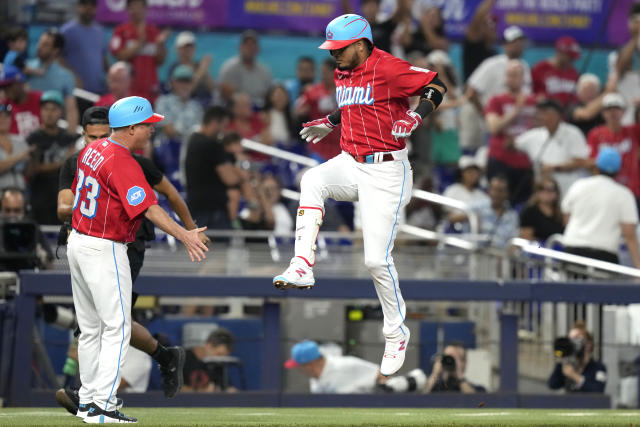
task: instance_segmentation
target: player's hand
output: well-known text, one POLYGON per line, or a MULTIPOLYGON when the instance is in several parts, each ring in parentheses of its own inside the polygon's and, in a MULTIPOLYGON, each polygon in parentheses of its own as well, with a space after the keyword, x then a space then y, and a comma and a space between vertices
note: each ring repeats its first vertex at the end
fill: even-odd
POLYGON ((207 246, 208 247, 211 242, 210 238, 204 233, 199 233, 198 236, 201 242, 207 246))
POLYGON ((200 240, 199 234, 205 231, 208 227, 202 227, 186 231, 186 229, 181 241, 183 242, 192 262, 196 260, 200 261, 206 258, 205 252, 209 250, 207 246, 200 240))
POLYGON ((318 142, 331 132, 336 126, 329 121, 328 117, 323 118, 304 123, 303 128, 299 133, 303 139, 314 144, 318 142))
POLYGON ((411 110, 407 110, 406 115, 403 119, 397 120, 393 125, 391 133, 394 139, 402 138, 406 138, 412 134, 414 130, 422 124, 422 120, 421 116, 417 113, 411 110))

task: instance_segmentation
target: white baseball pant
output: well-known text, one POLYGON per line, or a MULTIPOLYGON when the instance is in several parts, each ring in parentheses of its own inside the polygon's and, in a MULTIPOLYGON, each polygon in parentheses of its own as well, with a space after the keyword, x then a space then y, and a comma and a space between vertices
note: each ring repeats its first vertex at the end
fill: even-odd
POLYGON ((410 201, 413 181, 413 173, 407 158, 407 149, 391 153, 396 160, 377 163, 359 163, 350 155, 344 152, 324 163, 312 168, 305 173, 301 181, 300 209, 306 209, 301 216, 300 212, 296 218, 296 240, 295 255, 305 259, 313 258, 311 248, 315 241, 317 230, 312 222, 322 219, 308 214, 314 211, 307 209, 315 207, 324 210, 324 200, 330 198, 341 201, 359 201, 365 256, 365 264, 371 274, 384 316, 383 334, 389 338, 404 332, 405 304, 400 291, 398 277, 391 254, 398 228, 398 220, 401 209, 410 201))
POLYGON ((80 377, 82 385, 79 391, 80 403, 87 404, 92 402, 107 411, 115 410, 116 395, 121 379, 121 371, 129 346, 131 331, 131 305, 132 285, 126 244, 81 234, 74 230, 69 237, 67 254, 70 268, 74 304, 79 327, 81 332, 78 343, 78 353, 80 377))

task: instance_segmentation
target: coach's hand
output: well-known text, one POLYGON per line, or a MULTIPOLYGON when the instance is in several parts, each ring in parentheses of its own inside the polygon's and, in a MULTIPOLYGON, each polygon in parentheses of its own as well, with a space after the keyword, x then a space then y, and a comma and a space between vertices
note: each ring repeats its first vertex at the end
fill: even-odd
POLYGON ((336 126, 329 121, 328 117, 323 118, 304 123, 303 128, 299 133, 303 139, 314 144, 318 142, 331 132, 336 126))
POLYGON ((211 242, 210 238, 204 233, 202 232, 198 234, 199 240, 208 247, 211 242))
POLYGON ((421 125, 422 121, 421 116, 417 113, 411 110, 407 110, 405 117, 401 119, 394 122, 391 133, 394 139, 405 138, 411 135, 415 129, 421 125))
POLYGON ((199 234, 205 231, 208 227, 202 227, 187 231, 186 229, 183 234, 181 240, 189 254, 190 258, 192 262, 196 260, 200 261, 206 258, 205 252, 209 250, 207 246, 201 241, 199 234))

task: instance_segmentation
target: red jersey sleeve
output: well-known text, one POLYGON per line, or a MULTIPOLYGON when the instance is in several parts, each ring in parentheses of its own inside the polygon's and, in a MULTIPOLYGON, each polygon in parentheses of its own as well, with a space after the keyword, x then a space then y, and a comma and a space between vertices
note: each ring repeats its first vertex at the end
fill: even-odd
POLYGON ((483 113, 486 115, 490 113, 494 113, 500 115, 504 114, 503 113, 502 102, 501 104, 499 96, 493 96, 489 101, 486 106, 483 113))
POLYGON ((423 68, 412 66, 409 62, 393 57, 385 68, 386 72, 386 78, 390 87, 392 97, 408 97, 418 95, 422 93, 424 87, 428 85, 437 76, 436 72, 423 68))
POLYGON ((140 166, 132 156, 119 156, 117 170, 115 170, 111 178, 112 184, 120 199, 123 207, 129 218, 133 219, 145 212, 147 208, 158 203, 155 194, 147 182, 140 166))

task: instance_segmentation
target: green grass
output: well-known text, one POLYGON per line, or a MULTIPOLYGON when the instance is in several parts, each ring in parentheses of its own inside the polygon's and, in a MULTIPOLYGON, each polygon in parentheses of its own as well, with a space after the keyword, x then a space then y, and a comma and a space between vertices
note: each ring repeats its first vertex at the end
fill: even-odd
MULTIPOLYGON (((383 409, 343 408, 128 408, 125 414, 139 418, 138 425, 149 426, 349 426, 513 426, 640 426, 640 410, 525 410, 480 408, 476 409, 426 409, 404 408, 383 409)), ((86 425, 79 419, 71 416, 61 409, 53 408, 0 408, 0 426, 79 426, 86 425)))

